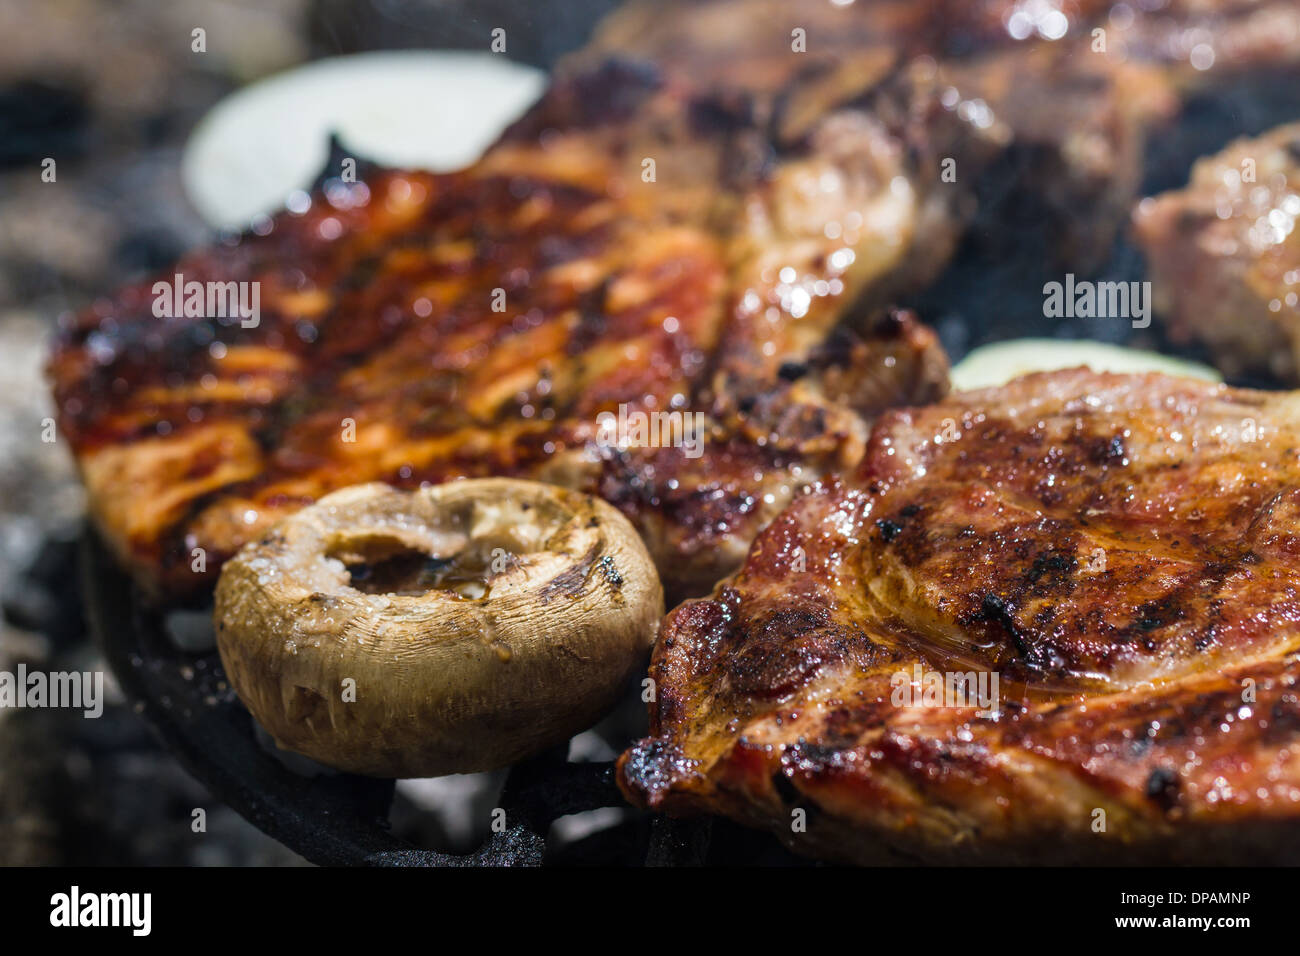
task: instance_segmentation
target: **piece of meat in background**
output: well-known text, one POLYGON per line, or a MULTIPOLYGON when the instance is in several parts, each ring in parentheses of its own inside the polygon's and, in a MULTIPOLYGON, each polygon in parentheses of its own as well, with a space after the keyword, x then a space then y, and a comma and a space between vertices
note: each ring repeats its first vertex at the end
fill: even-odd
POLYGON ((1180 342, 1203 342, 1216 364, 1229 376, 1262 375, 1293 383, 1300 380, 1300 195, 1300 124, 1291 124, 1257 138, 1237 140, 1221 152, 1196 162, 1187 187, 1144 200, 1135 211, 1135 231, 1149 265, 1157 315, 1168 323, 1170 336, 1180 342))

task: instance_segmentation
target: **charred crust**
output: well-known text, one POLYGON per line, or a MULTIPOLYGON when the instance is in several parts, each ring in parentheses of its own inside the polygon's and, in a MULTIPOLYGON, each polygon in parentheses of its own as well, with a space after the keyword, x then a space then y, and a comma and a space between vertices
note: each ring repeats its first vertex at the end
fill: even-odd
POLYGON ((810 366, 804 361, 787 361, 782 362, 778 370, 778 377, 782 380, 788 382, 797 381, 810 373, 810 366))
POLYGON ((664 86, 663 72, 655 64, 643 59, 610 55, 597 64, 580 72, 561 77, 538 105, 510 127, 503 136, 510 141, 533 141, 549 128, 585 128, 624 121, 664 86))
POLYGON ((653 737, 640 740, 621 756, 617 765, 617 780, 625 795, 632 803, 651 809, 660 808, 672 790, 694 775, 699 762, 685 757, 678 745, 663 737, 653 737))
POLYGON ((747 91, 718 89, 707 94, 692 97, 688 104, 688 116, 694 133, 703 136, 715 136, 721 133, 734 133, 752 128, 759 119, 757 99, 747 91))
POLYGON ((1116 435, 1106 439, 1100 439, 1093 445, 1091 457, 1096 464, 1107 465, 1124 462, 1128 459, 1128 450, 1123 436, 1116 435))
POLYGON ((1035 585, 1043 584, 1069 584, 1078 566, 1077 558, 1054 551, 1036 556, 1025 576, 1028 583, 1035 585))
POLYGON ((870 321, 869 327, 871 334, 886 338, 901 337, 918 324, 916 314, 906 309, 892 307, 883 310, 870 321))
POLYGON ((782 803, 787 806, 797 806, 803 797, 800 792, 783 770, 778 770, 771 775, 771 782, 773 787, 782 803))
POLYGON ((982 597, 979 610, 969 622, 984 621, 997 626, 1007 637, 1020 659, 1007 669, 1017 676, 1028 678, 1035 672, 1057 674, 1065 669, 1065 661, 1050 641, 1033 640, 1033 636, 1020 627, 1015 617, 1015 608, 1011 600, 991 592, 982 597))
POLYGON ((1138 630, 1145 633, 1159 629, 1182 619, 1185 615, 1185 610, 1173 597, 1145 603, 1138 608, 1132 625, 1138 630))
POLYGON ((881 538, 886 544, 892 543, 895 538, 903 531, 903 525, 892 520, 886 519, 880 519, 875 523, 880 532, 881 538))
POLYGON ((994 593, 988 593, 981 599, 980 614, 984 620, 1000 624, 1014 637, 1016 629, 1011 607, 1006 600, 994 593))
POLYGON ((1175 770, 1164 767, 1156 767, 1150 771, 1145 784, 1145 793, 1147 798, 1153 802, 1163 810, 1167 811, 1178 805, 1181 789, 1179 774, 1175 770))
POLYGON ((788 694, 805 682, 826 662, 843 656, 847 651, 847 635, 842 628, 832 625, 823 609, 780 609, 759 623, 746 628, 740 641, 738 651, 727 658, 725 666, 728 684, 734 692, 748 697, 777 698, 788 694))

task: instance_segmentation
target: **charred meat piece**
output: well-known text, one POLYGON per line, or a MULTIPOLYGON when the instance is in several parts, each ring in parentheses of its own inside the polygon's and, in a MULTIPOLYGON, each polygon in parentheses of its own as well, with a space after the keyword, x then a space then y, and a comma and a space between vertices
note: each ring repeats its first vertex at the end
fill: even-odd
POLYGON ((1300 5, 1291 0, 1171 0, 1150 11, 1134 15, 1113 6, 1107 18, 1097 23, 1107 29, 1108 43, 1122 56, 1162 67, 1181 90, 1193 91, 1216 87, 1247 74, 1272 74, 1293 80, 1300 65, 1300 5))
POLYGON ((1140 186, 1144 147, 1150 131, 1173 119, 1178 103, 1162 71, 1091 53, 1074 42, 1034 43, 940 64, 943 102, 982 127, 986 135, 1003 146, 1001 154, 980 182, 977 234, 986 247, 1043 245, 1054 265, 1085 273, 1099 267, 1111 252, 1116 235, 1127 220, 1140 186))
MULTIPOLYGON (((816 352, 843 323, 861 331, 886 302, 914 291, 940 272, 972 218, 982 171, 1018 144, 1054 171, 1036 190, 1067 224, 1054 237, 1076 269, 1096 255, 1131 190, 1142 126, 1163 114, 1159 87, 1127 82, 1133 68, 1070 48, 1003 39, 952 53, 950 3, 714 0, 700 3, 633 4, 612 16, 589 46, 562 65, 548 94, 473 167, 450 176, 375 170, 355 184, 328 179, 304 210, 279 214, 263 229, 186 257, 161 280, 182 279, 169 316, 152 280, 131 285, 65 322, 51 365, 60 423, 77 457, 98 525, 145 586, 164 596, 200 593, 228 555, 280 516, 342 485, 377 479, 404 486, 484 473, 545 477, 616 499, 653 541, 671 594, 704 591, 793 484, 786 478, 851 467, 856 439, 817 453, 758 427, 826 419, 829 434, 861 435, 879 406, 846 404, 817 383, 816 352), (692 411, 705 417, 709 438, 703 458, 687 458, 682 448, 609 448, 597 440, 596 416, 624 407, 643 414, 692 411), (208 292, 257 288, 261 320, 252 328, 206 301, 188 308, 190 283, 208 292), (795 389, 780 374, 789 364, 810 363, 814 372, 795 389), (1087 108, 1056 110, 1060 98, 1087 108)), ((901 330, 864 333, 854 350, 868 393, 924 402, 942 390, 937 340, 914 323, 901 330), (878 359, 903 349, 908 378, 919 392, 889 382, 878 359)))
POLYGON ((1080 53, 1159 68, 1181 90, 1203 89, 1227 82, 1242 74, 1266 71, 1293 72, 1300 64, 1300 6, 1292 0, 1159 0, 1131 2, 1112 0, 933 0, 943 12, 935 49, 946 58, 1002 47, 1036 44, 1045 41, 1075 46, 1080 53))
MULTIPOLYGON (((910 313, 890 311, 859 333, 842 327, 800 360, 784 360, 773 381, 732 381, 733 390, 720 394, 708 409, 704 452, 696 458, 676 447, 605 452, 596 492, 627 513, 641 532, 653 555, 660 557, 660 573, 669 603, 703 593, 742 562, 754 536, 807 485, 828 475, 851 469, 862 459, 870 421, 887 407, 941 398, 948 390, 948 361, 934 334, 910 313)), ((560 483, 588 485, 547 474, 560 483)))
POLYGON ((1150 269, 1156 313, 1164 317, 1174 340, 1203 342, 1215 363, 1228 375, 1264 374, 1292 382, 1300 381, 1300 180, 1300 123, 1273 130, 1260 138, 1236 141, 1219 154, 1196 163, 1188 187, 1142 201, 1135 213, 1135 228, 1150 269))
POLYGON ((877 0, 864 4, 842 4, 827 0, 634 0, 620 7, 599 25, 591 43, 577 58, 617 55, 658 63, 665 71, 694 79, 699 85, 749 101, 779 121, 797 102, 809 102, 812 90, 828 93, 831 101, 843 101, 853 87, 865 88, 862 77, 874 73, 880 61, 930 52, 936 36, 935 14, 944 4, 935 0, 877 0))
POLYGON ((1091 0, 952 0, 940 3, 942 30, 927 39, 961 109, 984 115, 1007 150, 979 186, 981 214, 974 230, 984 244, 1039 242, 1046 245, 1058 266, 1089 272, 1108 257, 1116 234, 1127 218, 1140 181, 1145 141, 1172 121, 1184 99, 1225 97, 1227 106, 1249 84, 1295 85, 1300 67, 1300 5, 1291 0, 1168 0, 1147 4, 1091 0))
POLYGON ((1089 28, 1111 5, 1093 2, 927 0, 836 5, 826 0, 716 0, 704 3, 634 3, 612 16, 598 34, 594 49, 646 56, 686 81, 709 85, 772 127, 777 144, 794 140, 835 104, 853 103, 887 124, 916 157, 906 181, 922 202, 915 256, 890 293, 937 275, 971 218, 977 184, 990 234, 1005 234, 1009 225, 1034 223, 1057 261, 1084 272, 1103 261, 1136 196, 1146 132, 1170 119, 1178 107, 1166 63, 1146 64, 1117 53, 1093 52, 1089 28), (790 55, 796 33, 807 51, 790 55))
POLYGON ((1300 395, 1240 390, 1162 375, 1120 376, 1078 369, 1025 377, 1000 388, 957 394, 928 408, 891 410, 876 422, 862 466, 850 480, 825 482, 793 503, 758 536, 742 569, 705 600, 687 602, 668 615, 654 655, 650 734, 619 760, 620 783, 632 802, 671 813, 716 812, 771 831, 797 851, 856 863, 903 857, 955 863, 1035 861, 1293 861, 1300 842, 1300 508, 1300 395))
MULTIPOLYGON (((628 513, 650 541, 671 595, 701 594, 738 561, 754 532, 807 480, 854 465, 877 396, 925 402, 946 390, 946 364, 935 336, 910 319, 869 327, 869 308, 908 266, 913 241, 954 225, 922 230, 926 200, 913 171, 936 160, 915 148, 931 115, 956 138, 962 121, 934 108, 935 89, 894 83, 888 35, 864 52, 882 65, 804 101, 796 122, 771 122, 772 113, 673 65, 580 53, 560 73, 546 97, 473 167, 449 176, 375 169, 355 184, 328 179, 303 209, 281 213, 258 232, 188 255, 163 277, 134 284, 65 322, 50 364, 61 428, 73 446, 98 527, 145 587, 164 599, 201 595, 227 557, 278 518, 338 487, 376 479, 405 487, 479 474, 533 476, 604 494, 628 513), (702 456, 677 444, 646 448, 602 440, 601 414, 700 415, 702 456), (862 387, 820 386, 816 367, 796 389, 780 373, 784 362, 816 361, 816 350, 848 315, 862 332, 834 376, 862 387), (221 308, 223 290, 258 289, 260 316, 255 326, 221 308), (761 429, 794 421, 825 423, 825 432, 772 437, 761 429), (891 113, 866 108, 897 97, 891 113)), ((769 102, 797 99, 809 78, 795 72, 769 102)))

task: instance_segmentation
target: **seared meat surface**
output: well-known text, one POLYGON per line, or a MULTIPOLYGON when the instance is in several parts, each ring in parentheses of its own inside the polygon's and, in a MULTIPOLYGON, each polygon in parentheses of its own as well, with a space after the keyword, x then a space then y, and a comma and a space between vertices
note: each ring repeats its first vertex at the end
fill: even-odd
MULTIPOLYGON (((741 558, 752 535, 808 480, 853 467, 880 401, 921 402, 943 394, 946 362, 933 335, 910 319, 870 325, 867 318, 937 277, 973 218, 983 172, 1041 170, 1026 180, 1057 257, 1081 271, 1103 254, 1134 188, 1144 136, 1171 112, 1177 79, 1164 52, 1137 59, 1091 53, 1089 27, 1108 7, 1065 2, 1066 36, 1046 24, 1021 42, 1021 3, 710 0, 690 3, 634 3, 619 11, 559 71, 549 93, 474 166, 451 176, 373 169, 356 184, 330 178, 303 203, 245 235, 182 259, 164 281, 259 284, 261 319, 253 329, 226 315, 156 316, 153 279, 126 287, 64 323, 51 365, 60 426, 76 453, 97 524, 144 585, 166 598, 202 593, 226 557, 277 518, 339 486, 377 479, 404 486, 473 474, 529 475, 599 492, 620 504, 652 543, 670 596, 702 592, 741 558), (624 407, 634 413, 700 413, 708 433, 700 459, 679 448, 610 447, 597 441, 597 415, 624 407), (818 362, 815 354, 842 328, 857 330, 841 361, 818 362)), ((1187 2, 1168 8, 1182 30, 1221 16, 1219 5, 1187 2)))
POLYGON ((1300 229, 1300 124, 1290 124, 1253 139, 1242 139, 1195 165, 1188 186, 1141 202, 1135 213, 1136 235, 1149 263, 1156 313, 1166 320, 1172 337, 1179 341, 1201 341, 1209 347, 1216 363, 1229 375, 1262 374, 1293 382, 1300 381, 1300 229))
POLYGON ((1151 131, 1172 119, 1179 105, 1164 71, 1085 51, 1077 42, 1027 44, 941 64, 938 78, 959 110, 988 124, 984 134, 1004 147, 984 174, 977 231, 983 245, 1008 251, 1041 245, 1054 267, 1087 274, 1101 265, 1111 253, 1116 235, 1128 219, 1140 185, 1145 144, 1151 131))
MULTIPOLYGON (((75 450, 97 524, 144 585, 167 599, 201 593, 224 559, 279 517, 335 488, 376 479, 406 487, 468 475, 528 475, 602 493, 625 509, 651 542, 670 594, 701 593, 741 559, 752 535, 806 481, 853 464, 879 400, 928 401, 946 390, 946 361, 933 334, 906 316, 872 325, 863 318, 876 286, 900 272, 918 231, 923 198, 911 172, 926 162, 908 125, 934 112, 956 132, 964 122, 933 104, 936 89, 897 83, 884 67, 863 78, 867 96, 899 101, 892 114, 826 104, 802 117, 798 135, 778 148, 764 118, 732 102, 728 91, 666 65, 579 54, 543 99, 476 166, 453 175, 376 170, 352 184, 331 178, 302 205, 252 233, 184 258, 164 280, 259 283, 261 322, 245 329, 236 316, 157 316, 153 279, 130 286, 65 323, 51 365, 60 425, 75 450), (682 447, 644 448, 600 441, 600 413, 703 415, 702 458, 682 447), (853 343, 831 362, 817 362, 815 352, 855 304, 853 343), (808 361, 806 376, 782 376, 783 366, 808 361), (766 429, 798 425, 779 437, 766 429)), ((882 62, 894 60, 882 33, 882 62)))
POLYGON ((1078 43, 1081 52, 1160 68, 1179 89, 1192 90, 1222 83, 1242 74, 1273 70, 1290 71, 1300 65, 1300 7, 1294 0, 1153 0, 1149 2, 1118 2, 1114 0, 934 0, 945 13, 943 36, 949 55, 1001 44, 1009 46, 1042 39, 1078 43))
POLYGON ((1138 5, 1110 5, 1106 18, 1096 21, 1106 27, 1119 55, 1161 66, 1178 88, 1190 91, 1212 87, 1248 74, 1274 74, 1280 82, 1294 81, 1294 71, 1300 64, 1300 5, 1293 0, 1168 0, 1147 13, 1133 15, 1120 8, 1132 9, 1138 5))
POLYGON ((948 862, 1111 860, 1294 861, 1300 815, 1300 483, 1300 395, 1239 390, 1176 377, 1101 375, 1083 369, 1027 376, 1001 388, 957 394, 927 408, 893 410, 876 421, 861 468, 843 480, 826 481, 790 506, 758 536, 742 569, 706 599, 680 605, 667 619, 652 663, 651 735, 620 760, 620 784, 634 803, 671 813, 716 812, 773 831, 795 850, 858 863, 901 856, 948 862), (973 691, 982 674, 999 676, 998 694, 925 695, 933 676, 969 675, 973 691))

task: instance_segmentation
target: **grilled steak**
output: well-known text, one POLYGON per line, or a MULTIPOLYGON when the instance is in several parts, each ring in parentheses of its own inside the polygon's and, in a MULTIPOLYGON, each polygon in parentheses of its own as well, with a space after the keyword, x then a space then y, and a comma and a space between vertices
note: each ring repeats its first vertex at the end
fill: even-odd
POLYGON ((167 273, 165 285, 258 283, 261 316, 255 328, 202 304, 169 315, 152 279, 132 285, 65 322, 51 365, 61 429, 74 447, 96 522, 144 585, 166 599, 201 593, 224 559, 279 517, 334 488, 377 478, 405 487, 467 475, 529 475, 603 493, 626 510, 650 540, 670 594, 701 593, 741 558, 753 533, 789 499, 798 483, 853 464, 879 400, 925 401, 946 389, 946 362, 934 336, 907 317, 857 322, 832 362, 816 354, 851 306, 876 301, 875 288, 902 271, 925 202, 911 171, 928 162, 907 125, 932 113, 955 130, 965 122, 932 104, 938 90, 893 80, 892 53, 863 81, 866 100, 898 97, 893 115, 828 104, 803 117, 789 140, 721 89, 664 66, 579 55, 538 104, 474 167, 450 176, 374 169, 354 183, 331 177, 307 199, 246 235, 188 256, 167 273), (645 448, 600 441, 599 415, 624 406, 628 414, 701 413, 705 418, 702 458, 681 447, 645 448))
POLYGON ((1237 141, 1215 156, 1197 162, 1188 187, 1143 201, 1135 212, 1136 233, 1148 261, 1157 313, 1167 320, 1171 336, 1179 341, 1199 341, 1208 346, 1216 363, 1228 374, 1262 373, 1293 382, 1300 380, 1300 229, 1300 123, 1275 129, 1262 137, 1237 141))
POLYGON ((934 0, 943 10, 943 36, 949 55, 1043 39, 1079 43, 1078 52, 1159 67, 1180 89, 1193 90, 1216 86, 1244 74, 1271 70, 1290 71, 1300 65, 1300 6, 1292 0, 1158 0, 1154 2, 1126 3, 1109 0, 934 0))
POLYGON ((1092 860, 1294 861, 1300 827, 1300 519, 1300 395, 1249 391, 1159 375, 1123 376, 1074 370, 1028 376, 1003 387, 954 395, 928 408, 892 410, 876 421, 861 468, 798 499, 758 536, 742 569, 705 600, 687 602, 667 618, 652 663, 651 735, 619 760, 620 785, 636 804, 672 813, 715 812, 773 831, 795 850, 859 863, 904 856, 951 863, 1092 860))
POLYGON ((1294 71, 1300 64, 1300 5, 1293 0, 1169 0, 1150 12, 1133 15, 1129 6, 1102 2, 1094 5, 1106 11, 1096 22, 1108 30, 1112 53, 1161 66, 1180 89, 1191 92, 1213 88, 1248 75, 1269 75, 1294 83, 1294 71))
POLYGON ((1012 255, 1016 249, 1042 247, 1054 265, 1087 274, 1098 267, 1111 255, 1116 235, 1128 219, 1141 181, 1144 148, 1150 131, 1172 120, 1179 105, 1164 71, 1088 52, 1072 42, 1028 44, 940 64, 940 80, 960 109, 987 125, 984 134, 1004 146, 996 161, 982 175, 979 218, 974 233, 985 247, 1012 255))
MULTIPOLYGON (((169 598, 202 593, 225 558, 277 518, 338 486, 379 479, 403 486, 480 474, 530 475, 601 493, 624 509, 652 543, 670 596, 702 592, 740 560, 751 537, 805 481, 853 466, 880 401, 920 402, 942 394, 945 362, 933 335, 910 319, 867 323, 885 304, 930 282, 942 269, 974 214, 980 173, 1012 157, 1002 172, 1042 168, 1031 188, 1062 256, 1080 268, 1101 256, 1131 195, 1145 129, 1169 113, 1168 56, 1153 54, 1156 70, 1085 51, 1097 4, 1066 4, 1070 35, 1056 42, 1047 26, 1021 44, 1015 3, 713 0, 697 3, 635 3, 611 16, 590 46, 564 63, 545 97, 473 167, 451 176, 373 169, 355 183, 334 172, 308 198, 244 235, 186 257, 162 279, 229 290, 257 283, 261 320, 254 329, 207 303, 159 316, 154 280, 135 283, 64 322, 51 365, 60 426, 74 448, 97 524, 146 588, 169 598), (700 413, 708 436, 700 459, 677 448, 612 447, 598 440, 597 415, 623 407, 633 413, 700 413)), ((1183 27, 1199 24, 1217 5, 1188 4, 1183 27)))

